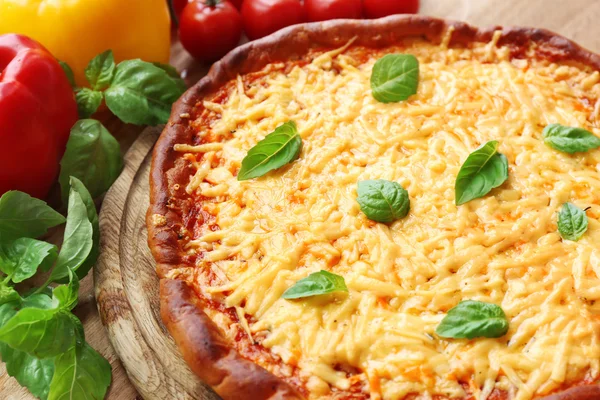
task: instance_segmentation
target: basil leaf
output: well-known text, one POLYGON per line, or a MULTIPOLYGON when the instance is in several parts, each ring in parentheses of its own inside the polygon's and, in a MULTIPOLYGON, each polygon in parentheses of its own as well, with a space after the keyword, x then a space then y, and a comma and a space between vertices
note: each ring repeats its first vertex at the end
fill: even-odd
POLYGON ((558 214, 558 229, 560 234, 563 239, 574 241, 578 241, 588 229, 588 219, 585 211, 571 203, 567 202, 562 207, 558 214))
POLYGON ((51 281, 57 281, 69 276, 69 270, 76 271, 86 260, 90 253, 93 246, 93 230, 92 225, 88 218, 88 214, 86 206, 81 197, 75 190, 70 191, 69 201, 68 214, 63 243, 54 268, 49 279, 51 281))
POLYGON ((53 357, 66 351, 74 343, 74 327, 69 317, 69 313, 56 309, 23 308, 19 311, 0 328, 0 341, 4 342, 14 349, 25 352, 39 358, 53 357))
POLYGON ((157 125, 168 121, 172 105, 184 92, 185 88, 180 81, 171 77, 167 71, 150 63, 139 60, 128 60, 117 65, 115 76, 105 94, 106 105, 120 119, 124 122, 139 125, 157 125))
MULTIPOLYGON (((8 375, 13 377, 18 381, 21 386, 27 387, 30 392, 35 396, 43 400, 47 398, 48 393, 51 380, 54 373, 54 364, 52 359, 39 359, 21 351, 13 349, 5 343, 0 342, 0 357, 5 364, 8 375)), ((0 305, 0 328, 17 313, 14 305, 10 304, 0 305)))
POLYGON ((58 251, 56 246, 46 242, 28 238, 20 238, 13 241, 0 243, 0 270, 6 274, 13 282, 18 283, 23 281, 31 277, 36 273, 37 269, 41 266, 42 271, 47 271, 56 259, 58 251))
POLYGON ((78 299, 79 281, 78 277, 74 273, 69 270, 69 279, 70 281, 68 285, 61 285, 54 288, 53 293, 53 301, 58 304, 58 306, 64 310, 69 311, 73 309, 77 305, 78 299))
POLYGON ((18 381, 21 386, 25 387, 35 396, 43 400, 47 399, 51 380, 54 374, 54 363, 52 358, 40 359, 30 355, 25 352, 13 349, 6 344, 0 342, 0 355, 5 365, 8 375, 13 377, 18 381))
POLYGON ((71 131, 66 150, 61 162, 61 167, 59 179, 63 201, 66 201, 69 192, 71 175, 78 178, 88 189, 92 197, 97 197, 106 192, 118 177, 123 167, 123 161, 120 150, 120 146, 116 139, 112 136, 100 122, 92 119, 85 119, 76 122, 71 131))
POLYGON ((172 78, 182 91, 184 91, 187 89, 186 85, 184 81, 181 77, 179 73, 176 68, 169 64, 166 64, 157 62, 153 62, 152 64, 157 67, 162 69, 168 74, 170 78, 172 78))
POLYGON ((463 338, 472 339, 478 337, 497 338, 505 335, 509 327, 509 323, 503 310, 498 305, 477 301, 467 300, 461 302, 455 307, 449 310, 447 314, 436 329, 436 334, 445 338, 463 338))
POLYGON ((0 282, 0 305, 1 305, 12 302, 21 302, 21 298, 18 292, 12 287, 0 282))
POLYGON ((93 90, 101 90, 109 86, 113 78, 116 67, 112 50, 107 50, 91 60, 85 70, 85 75, 93 90))
POLYGON ((296 282, 293 286, 289 288, 283 293, 282 298, 287 299, 295 299, 341 291, 348 292, 348 290, 343 277, 324 270, 311 274, 307 277, 296 282))
POLYGON ((419 63, 416 57, 410 54, 388 54, 381 58, 374 64, 370 80, 373 96, 378 101, 384 103, 397 102, 406 100, 412 95, 416 94, 418 85, 419 75, 419 63))
POLYGON ((50 288, 46 288, 42 293, 34 293, 24 298, 22 304, 23 308, 27 307, 43 309, 51 309, 56 308, 57 304, 58 303, 54 302, 50 296, 52 295, 52 291, 50 288))
POLYGON ((573 127, 569 127, 558 124, 552 124, 545 127, 542 134, 543 135, 544 143, 556 150, 572 154, 578 152, 583 152, 600 147, 600 138, 585 129, 573 127))
POLYGON ((456 205, 461 205, 474 199, 482 197, 488 193, 493 189, 503 184, 508 178, 508 162, 505 156, 497 152, 498 145, 498 141, 489 141, 481 146, 469 155, 459 171, 455 184, 455 201, 456 205))
POLYGON ((110 384, 111 380, 111 368, 109 362, 86 343, 81 346, 73 346, 66 352, 58 356, 55 360, 55 373, 50 386, 49 400, 77 399, 78 400, 94 400, 103 399, 110 384))
POLYGON ((86 88, 80 88, 75 91, 75 97, 77 104, 79 118, 88 118, 96 112, 100 106, 102 102, 103 96, 102 92, 96 91, 86 88))
POLYGON ((71 68, 66 62, 62 61, 58 61, 65 74, 70 84, 73 89, 77 88, 76 87, 76 84, 74 76, 74 74, 71 68))
POLYGON ((357 200, 363 213, 370 219, 377 222, 388 223, 404 217, 408 214, 410 207, 410 201, 408 193, 399 183, 385 180, 367 180, 358 182, 357 194, 358 194, 357 200))
POLYGON ((240 181, 246 180, 262 176, 271 171, 279 168, 293 161, 299 157, 302 147, 302 140, 297 131, 296 125, 294 121, 289 121, 278 127, 271 133, 249 150, 246 156, 243 160, 237 178, 240 181))
POLYGON ((17 191, 8 191, 0 199, 0 240, 8 240, 23 237, 35 238, 45 234, 49 228, 59 225, 65 222, 65 218, 60 214, 47 205, 44 201, 34 198, 25 193, 17 191))
POLYGON ((99 256, 99 241, 100 237, 98 216, 94 202, 89 192, 83 183, 75 177, 70 177, 71 190, 77 192, 80 196, 86 207, 88 219, 92 225, 92 248, 87 258, 81 266, 76 270, 77 276, 81 279, 86 276, 97 260, 99 256))

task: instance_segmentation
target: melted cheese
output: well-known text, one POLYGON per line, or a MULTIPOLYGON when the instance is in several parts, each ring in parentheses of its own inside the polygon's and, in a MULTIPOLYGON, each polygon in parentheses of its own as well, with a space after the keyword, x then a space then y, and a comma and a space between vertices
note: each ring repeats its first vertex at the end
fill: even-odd
POLYGON ((528 60, 508 60, 508 49, 496 47, 497 34, 492 42, 465 49, 439 47, 419 41, 408 43, 406 48, 385 50, 415 54, 421 63, 418 93, 407 101, 393 104, 378 103, 371 95, 369 79, 377 54, 360 64, 351 48, 322 54, 307 65, 294 67, 289 73, 271 72, 258 84, 246 86, 240 77, 223 105, 206 101, 203 106, 221 116, 200 134, 223 138, 222 143, 175 148, 195 160, 196 171, 186 191, 215 200, 204 204, 205 210, 215 215, 220 231, 205 230, 185 245, 189 251, 207 251, 196 267, 214 272, 217 283, 198 278, 197 283, 208 295, 224 295, 224 303, 241 315, 243 329, 288 364, 299 368, 313 399, 327 397, 331 388, 347 389, 356 382, 375 398, 400 399, 411 393, 459 398, 465 396, 464 382, 477 399, 485 399, 495 387, 512 393, 515 399, 524 400, 550 392, 567 383, 599 378, 600 370, 600 323, 600 150, 570 156, 550 149, 541 139, 542 128, 551 123, 582 127, 599 135, 600 73, 575 66, 528 60), (454 203, 454 183, 460 166, 470 152, 488 140, 497 140, 509 161, 509 181, 486 196, 458 207, 454 203), (446 312, 464 298, 500 304, 511 322, 508 334, 500 339, 442 340, 433 333, 446 312), (279 125, 294 119, 304 142, 300 160, 258 179, 238 182, 233 174, 250 148, 279 125), (371 222, 360 211, 356 199, 357 180, 382 179, 397 181, 410 193, 411 209, 408 217, 388 225, 371 222), (350 293, 291 301, 280 299, 283 292, 300 279, 323 268, 344 277, 350 293), (556 212, 568 200, 583 208, 589 206, 589 230, 579 242, 562 241, 557 231, 556 212))

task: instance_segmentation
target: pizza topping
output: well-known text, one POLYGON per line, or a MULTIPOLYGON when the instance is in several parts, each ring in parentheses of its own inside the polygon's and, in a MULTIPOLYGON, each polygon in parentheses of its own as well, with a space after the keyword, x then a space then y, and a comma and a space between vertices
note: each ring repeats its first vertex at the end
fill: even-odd
POLYGON ((585 211, 571 203, 567 202, 562 207, 558 214, 558 229, 560 234, 563 239, 574 241, 578 241, 588 229, 588 219, 585 211))
POLYGON ((585 152, 600 147, 600 138, 585 129, 565 126, 558 124, 550 124, 544 129, 542 135, 543 135, 544 143, 556 150, 571 154, 578 152, 585 152))
POLYGON ((436 329, 436 334, 445 338, 461 338, 472 339, 478 337, 497 338, 506 334, 510 325, 502 308, 494 304, 471 300, 461 301, 457 306, 449 310, 447 314, 436 329))
POLYGON ((242 165, 238 173, 238 180, 242 181, 262 176, 271 171, 279 168, 293 161, 298 158, 302 147, 302 139, 298 133, 295 122, 289 121, 280 126, 253 147, 242 161, 242 165))
POLYGON ((417 92, 419 76, 419 63, 416 57, 410 54, 388 54, 381 58, 374 64, 371 76, 371 85, 373 96, 375 99, 383 103, 397 102, 406 100, 417 92))
POLYGON ((595 169, 600 161, 600 152, 589 152, 583 161, 550 149, 539 137, 549 121, 585 128, 598 135, 592 106, 600 94, 600 84, 585 86, 591 71, 541 60, 510 60, 510 49, 489 42, 447 50, 415 38, 393 48, 374 50, 355 45, 288 63, 286 68, 267 66, 250 86, 240 77, 230 82, 217 119, 197 113, 191 126, 199 128, 192 147, 177 147, 182 159, 190 159, 190 198, 218 187, 219 196, 200 202, 211 210, 217 230, 203 226, 182 242, 186 251, 197 253, 195 286, 222 300, 222 304, 250 316, 248 328, 266 350, 311 378, 310 395, 316 397, 315 386, 327 396, 372 385, 384 399, 398 399, 418 392, 446 398, 487 397, 497 389, 514 392, 514 399, 525 400, 544 395, 585 378, 595 379, 600 375, 590 355, 597 354, 597 315, 600 311, 600 280, 594 271, 600 259, 598 217, 590 211, 587 239, 574 242, 561 241, 553 215, 568 198, 575 197, 583 204, 597 204, 600 186, 595 169), (444 314, 463 298, 501 305, 511 329, 502 337, 479 340, 433 340, 425 334, 434 332, 444 314), (301 158, 266 178, 239 182, 235 174, 248 150, 285 121, 296 121, 301 127, 304 150, 301 158), (508 162, 498 155, 497 143, 488 157, 503 162, 504 179, 494 195, 477 200, 477 209, 455 205, 455 184, 461 166, 474 148, 502 137, 502 152, 511 163, 511 180, 506 179, 508 162), (384 53, 410 53, 419 59, 420 89, 409 100, 386 105, 376 100, 369 90, 372 66, 384 53), (410 217, 386 226, 366 219, 357 200, 357 182, 382 178, 399 184, 410 193, 410 217), (327 296, 291 302, 281 297, 291 285, 322 269, 343 277, 349 293, 329 302, 327 296), (204 139, 209 136, 222 144, 207 153, 204 139), (223 168, 232 174, 210 173, 223 168), (592 99, 582 107, 582 95, 592 99), (199 278, 210 273, 219 279, 199 278))
POLYGON ((404 217, 408 214, 410 206, 410 202, 408 193, 399 183, 385 180, 366 180, 358 182, 358 187, 357 191, 358 195, 357 200, 363 213, 370 219, 377 222, 388 223, 404 217))
POLYGON ((282 298, 287 299, 295 299, 308 297, 336 292, 349 292, 343 277, 329 272, 325 270, 322 270, 311 274, 309 276, 298 281, 283 293, 282 298))
POLYGON ((469 155, 459 171, 455 184, 455 201, 456 205, 461 205, 474 199, 483 197, 493 189, 503 184, 508 178, 508 162, 504 155, 497 152, 498 145, 498 141, 489 141, 481 146, 469 155))

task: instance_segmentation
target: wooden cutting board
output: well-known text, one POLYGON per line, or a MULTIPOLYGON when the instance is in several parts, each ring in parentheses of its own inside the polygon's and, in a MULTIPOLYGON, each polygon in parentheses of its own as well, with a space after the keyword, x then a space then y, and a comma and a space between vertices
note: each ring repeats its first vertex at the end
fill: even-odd
POLYGON ((161 130, 156 128, 149 128, 144 131, 126 155, 124 171, 105 197, 100 218, 101 244, 102 252, 95 269, 96 297, 101 318, 106 327, 113 346, 125 367, 132 382, 145 399, 218 399, 207 386, 194 376, 184 363, 167 331, 160 321, 158 291, 158 279, 154 270, 154 261, 147 245, 147 234, 145 226, 145 215, 149 204, 148 185, 152 148, 161 130))

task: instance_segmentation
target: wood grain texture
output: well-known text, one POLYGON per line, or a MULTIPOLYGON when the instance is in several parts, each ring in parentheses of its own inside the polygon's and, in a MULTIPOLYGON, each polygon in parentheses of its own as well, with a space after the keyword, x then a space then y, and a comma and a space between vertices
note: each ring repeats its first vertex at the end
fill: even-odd
POLYGON ((125 169, 105 198, 100 219, 101 243, 102 253, 95 269, 96 296, 102 321, 106 326, 113 345, 127 369, 130 379, 144 398, 161 399, 215 399, 209 388, 202 384, 187 367, 162 323, 159 316, 158 281, 154 268, 154 261, 147 245, 147 234, 145 226, 145 214, 148 207, 148 179, 152 147, 161 131, 156 128, 149 128, 138 138, 126 156, 125 169))
MULTIPOLYGON (((109 341, 107 333, 111 335, 117 349, 127 355, 123 357, 131 376, 135 376, 134 384, 140 388, 140 394, 148 399, 207 399, 201 395, 201 386, 180 359, 172 341, 167 337, 158 317, 158 299, 150 300, 158 292, 157 281, 153 281, 153 261, 147 248, 143 217, 147 204, 147 179, 140 177, 148 167, 146 157, 158 132, 154 131, 138 139, 127 159, 127 167, 123 176, 130 176, 131 182, 118 187, 127 193, 119 194, 115 188, 107 197, 101 213, 111 216, 112 224, 120 233, 123 218, 139 219, 139 223, 128 222, 123 226, 129 237, 125 242, 116 237, 116 250, 121 245, 133 246, 118 257, 113 248, 110 269, 120 261, 139 263, 119 280, 109 274, 101 279, 113 288, 105 292, 105 296, 116 293, 117 297, 127 301, 110 301, 111 306, 103 312, 106 322, 114 321, 108 330, 103 327, 97 309, 92 277, 88 276, 81 283, 79 306, 74 311, 83 322, 88 342, 110 361, 113 368, 113 383, 107 396, 108 400, 134 400, 138 395, 109 341), (121 206, 121 213, 115 210, 113 195, 123 200, 130 199, 125 208, 125 201, 121 206), (131 185, 141 181, 141 190, 146 187, 146 195, 140 197, 140 189, 131 185), (119 295, 119 289, 127 292, 127 296, 119 295), (184 388, 182 392, 175 392, 178 387, 184 388), (132 168, 137 162, 140 170, 132 168), (134 194, 128 194, 129 189, 134 189, 134 194)), ((600 0, 466 0, 421 0, 421 14, 461 20, 480 26, 503 25, 543 27, 560 33, 593 51, 600 52, 600 0)), ((173 44, 171 61, 184 75, 188 84, 194 83, 206 70, 205 66, 194 63, 177 42, 173 44)), ((124 124, 107 114, 97 116, 117 138, 126 152, 142 131, 142 128, 124 124)), ((13 379, 6 375, 4 365, 0 362, 0 400, 32 400, 32 396, 13 379)), ((103 238, 103 244, 115 235, 103 238)))

